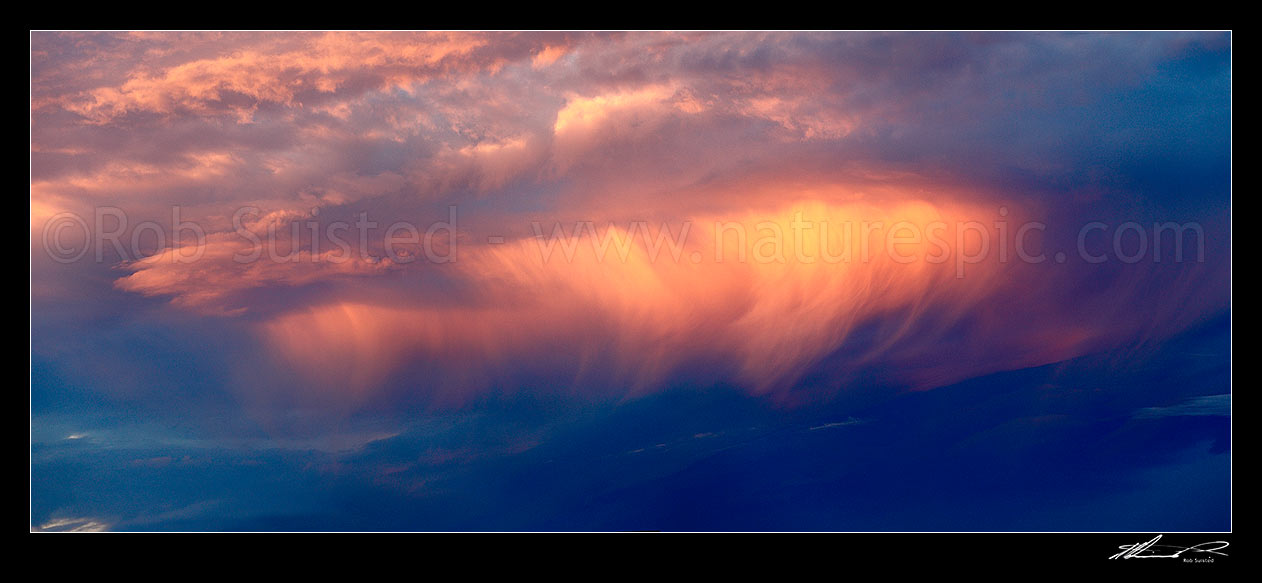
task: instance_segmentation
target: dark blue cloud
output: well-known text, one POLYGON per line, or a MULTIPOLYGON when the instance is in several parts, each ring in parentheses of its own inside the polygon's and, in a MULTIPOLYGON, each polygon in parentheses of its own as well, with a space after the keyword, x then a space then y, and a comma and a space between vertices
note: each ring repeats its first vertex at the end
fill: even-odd
MULTIPOLYGON (((597 403, 527 396, 491 398, 468 410, 416 410, 385 421, 376 415, 339 424, 350 433, 342 441, 245 439, 179 437, 178 429, 158 423, 132 431, 107 430, 71 440, 38 440, 33 447, 33 514, 36 525, 58 517, 92 517, 124 529, 333 530, 999 530, 1230 530, 1230 418, 1223 409, 1178 409, 1181 402, 1230 394, 1229 322, 1222 319, 1183 336, 1142 361, 1114 363, 1111 356, 1087 357, 1054 365, 997 374, 930 391, 906 393, 846 393, 811 407, 781 408, 721 387, 676 390, 626 403, 597 403), (371 426, 397 428, 374 434, 371 426)), ((58 389, 40 381, 38 392, 58 389)))

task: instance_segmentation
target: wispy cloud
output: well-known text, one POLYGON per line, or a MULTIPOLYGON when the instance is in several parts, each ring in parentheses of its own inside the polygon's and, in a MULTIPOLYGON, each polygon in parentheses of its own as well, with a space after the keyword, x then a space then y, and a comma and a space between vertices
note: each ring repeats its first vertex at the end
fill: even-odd
POLYGON ((57 518, 41 524, 37 527, 32 527, 32 532, 103 532, 109 530, 111 525, 96 518, 57 518))
POLYGON ((1134 414, 1136 419, 1150 419, 1181 416, 1231 416, 1231 394, 1220 394, 1191 398, 1171 406, 1161 407, 1148 407, 1141 409, 1134 414))

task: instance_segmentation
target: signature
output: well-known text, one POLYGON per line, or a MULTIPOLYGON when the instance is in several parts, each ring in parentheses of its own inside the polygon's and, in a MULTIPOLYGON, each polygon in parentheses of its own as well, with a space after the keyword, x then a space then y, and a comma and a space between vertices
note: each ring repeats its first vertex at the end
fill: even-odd
POLYGON ((1157 535, 1156 537, 1144 543, 1119 546, 1120 552, 1110 557, 1110 559, 1155 558, 1178 558, 1183 554, 1188 552, 1197 553, 1208 553, 1214 555, 1227 556, 1227 554, 1220 551, 1230 545, 1225 541, 1219 541, 1207 542, 1185 547, 1157 544, 1163 535, 1157 535))

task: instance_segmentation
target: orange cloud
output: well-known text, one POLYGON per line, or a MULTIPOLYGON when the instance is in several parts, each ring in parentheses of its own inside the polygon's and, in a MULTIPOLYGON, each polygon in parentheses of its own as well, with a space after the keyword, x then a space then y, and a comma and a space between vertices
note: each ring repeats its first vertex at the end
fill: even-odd
MULTIPOLYGON (((343 301, 294 311, 262 325, 265 341, 317 390, 369 394, 409 367, 432 366, 415 387, 437 398, 454 399, 505 385, 543 361, 564 389, 642 392, 659 388, 690 364, 711 363, 722 376, 752 392, 783 392, 845 349, 831 389, 872 366, 892 367, 887 376, 910 387, 927 388, 979 374, 1058 361, 1081 354, 1110 331, 1085 322, 1035 315, 1026 330, 1005 330, 987 304, 1013 291, 1006 281, 1024 267, 1000 263, 994 254, 962 265, 955 255, 980 256, 979 241, 958 226, 993 215, 993 210, 958 202, 934 203, 908 196, 904 200, 825 203, 810 200, 732 215, 699 216, 664 233, 658 225, 586 226, 562 225, 559 240, 523 239, 503 245, 466 249, 451 266, 476 294, 459 307, 418 307, 343 301), (960 340, 971 345, 952 346, 950 330, 965 321, 987 328, 987 333, 960 340), (911 237, 911 230, 941 223, 934 236, 911 237), (875 321, 884 326, 878 336, 860 333, 875 321), (953 358, 954 353, 990 352, 978 358, 953 358), (883 224, 882 230, 871 230, 865 245, 862 228, 883 224)), ((542 227, 546 239, 553 226, 542 227)))

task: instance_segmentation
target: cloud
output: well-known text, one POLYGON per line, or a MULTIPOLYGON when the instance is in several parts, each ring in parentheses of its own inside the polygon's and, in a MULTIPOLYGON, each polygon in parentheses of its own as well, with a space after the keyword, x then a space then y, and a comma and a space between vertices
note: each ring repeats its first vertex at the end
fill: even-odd
MULTIPOLYGON (((507 391, 536 379, 555 390, 603 397, 624 392, 634 395, 665 389, 671 381, 703 371, 708 383, 727 382, 752 392, 785 396, 805 390, 830 395, 877 372, 892 387, 926 389, 997 371, 1042 365, 1168 337, 1215 314, 1222 305, 1183 286, 1202 280, 1193 272, 1172 277, 1142 265, 1088 299, 1075 297, 1077 284, 1042 265, 999 261, 997 252, 982 258, 975 235, 960 226, 987 215, 985 207, 888 196, 885 200, 834 193, 838 202, 823 204, 815 198, 734 215, 696 216, 678 224, 565 222, 539 225, 538 237, 463 248, 453 264, 416 268, 445 275, 464 293, 434 303, 391 295, 388 302, 337 301, 286 312, 261 324, 264 340, 316 392, 344 390, 363 402, 387 387, 408 387, 438 401, 461 402, 489 390, 507 391), (1146 301, 1161 323, 1119 315, 1098 316, 1146 301), (1153 303, 1143 292, 1154 284, 1162 281, 1178 301, 1153 303)), ((1005 218, 1017 224, 1023 211, 1013 209, 1005 218)))
POLYGON ((121 85, 100 87, 66 97, 59 105, 97 124, 110 123, 130 113, 187 114, 202 116, 225 116, 248 123, 257 109, 268 104, 302 108, 306 99, 320 104, 327 96, 407 86, 431 76, 457 71, 471 71, 483 66, 493 68, 503 63, 494 57, 479 59, 476 51, 487 46, 489 38, 477 34, 452 32, 409 35, 338 33, 299 33, 280 40, 300 40, 299 47, 257 46, 248 42, 238 49, 225 42, 225 50, 214 57, 191 60, 167 67, 133 70, 121 85))
POLYGON ((1168 407, 1147 407, 1136 412, 1135 419, 1152 419, 1176 416, 1230 416, 1231 410, 1231 394, 1226 394, 1205 396, 1192 398, 1168 407))
POLYGON ((111 525, 96 518, 55 518, 36 527, 32 527, 32 532, 103 532, 109 530, 111 525))
POLYGON ((1210 530, 1230 527, 1231 235, 1231 33, 925 33, 33 32, 31 38, 31 530, 276 530, 511 529, 1210 530), (1171 234, 1159 242, 1150 226, 1183 225, 1184 260, 1172 260, 1171 234), (433 236, 391 246, 386 231, 399 224, 433 236), (48 230, 83 259, 64 263, 46 246, 48 230), (1018 257, 1014 240, 1029 225, 1027 250, 1042 260, 1018 257))
MULTIPOLYGON (((206 232, 198 246, 168 232, 164 245, 118 254, 107 244, 101 265, 62 267, 34 252, 32 287, 50 302, 104 298, 122 314, 141 305, 179 318, 223 317, 264 359, 233 373, 242 379, 290 372, 318 393, 347 392, 345 406, 363 406, 410 391, 460 402, 480 392, 541 385, 632 396, 664 390, 680 379, 733 384, 756 394, 829 393, 873 377, 903 388, 930 388, 987 372, 1045 364, 1099 351, 1142 350, 1229 309, 1226 227, 1229 111, 1229 35, 1206 34, 452 33, 36 33, 32 39, 32 128, 31 245, 38 251, 48 219, 68 210, 89 218, 101 206, 122 209, 128 219, 117 240, 132 241, 144 220, 169 225, 173 207, 206 232), (1088 220, 1158 222, 1202 223, 1209 262, 1179 265, 978 263, 807 262, 793 244, 756 246, 767 231, 792 238, 793 222, 970 223, 1048 223, 1044 248, 1073 250, 1075 230, 1088 220), (451 209, 460 217, 441 247, 457 250, 454 263, 436 264, 414 247, 403 257, 383 249, 383 230, 396 221, 426 228, 451 209), (533 225, 593 228, 571 261, 543 262, 533 225), (712 245, 718 222, 741 225, 747 255, 775 249, 784 261, 717 261, 733 242, 712 245), (347 235, 344 248, 306 234, 362 215, 381 224, 364 240, 347 235), (266 240, 274 232, 281 260, 238 261, 256 248, 232 220, 244 208, 254 209, 244 230, 266 240), (679 257, 649 259, 653 237, 688 223, 693 230, 679 257), (620 260, 596 260, 590 241, 617 255, 643 224, 652 227, 620 260), (1167 173, 1194 178, 1181 197, 1161 186, 1167 173)), ((957 258, 965 253, 948 229, 945 251, 957 258)), ((900 249, 921 252, 932 245, 923 239, 900 249)))

